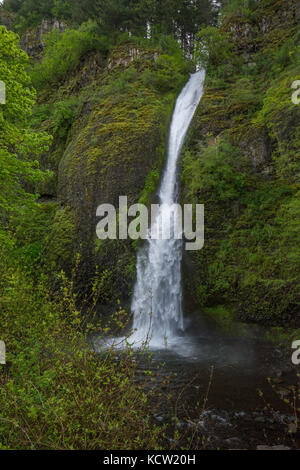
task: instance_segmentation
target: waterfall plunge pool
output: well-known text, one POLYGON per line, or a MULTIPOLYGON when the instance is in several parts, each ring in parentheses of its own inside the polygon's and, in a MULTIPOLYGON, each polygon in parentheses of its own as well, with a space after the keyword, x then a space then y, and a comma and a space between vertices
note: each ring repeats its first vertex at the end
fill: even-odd
MULTIPOLYGON (((184 333, 173 347, 166 347, 134 350, 134 357, 137 364, 136 381, 148 391, 162 388, 163 398, 153 403, 153 418, 158 424, 167 425, 168 445, 174 445, 177 450, 187 445, 194 449, 202 448, 213 449, 256 449, 258 445, 268 446, 283 445, 293 448, 300 447, 299 437, 289 434, 288 429, 294 422, 294 414, 283 400, 297 382, 297 367, 292 365, 290 354, 265 338, 266 329, 253 325, 238 325, 227 332, 211 318, 199 312, 188 315, 189 322, 184 333), (174 430, 179 430, 178 443, 174 438, 174 430), (267 380, 271 377, 271 383, 267 380)), ((102 339, 96 339, 94 343, 100 355, 109 345, 102 339)), ((120 346, 120 339, 113 339, 120 346)))
MULTIPOLYGON (((241 334, 226 334, 199 312, 194 315, 188 315, 188 324, 184 319, 182 309, 181 267, 182 253, 182 242, 173 238, 166 240, 154 240, 149 237, 137 255, 137 279, 132 300, 133 326, 127 337, 108 339, 94 339, 94 345, 99 353, 109 347, 122 350, 132 344, 137 365, 136 379, 147 391, 157 386, 166 398, 153 402, 153 419, 168 426, 166 448, 172 446, 176 449, 185 448, 229 448, 252 449, 260 445, 291 444, 288 432, 294 418, 292 411, 274 391, 267 380, 270 375, 288 396, 296 379, 296 372, 290 361, 276 345, 265 342, 263 331, 258 328, 246 327, 241 334)), ((168 156, 158 194, 161 204, 172 204, 178 202, 177 164, 187 131, 204 90, 205 71, 199 71, 192 75, 177 99, 172 118, 169 135, 168 156)), ((296 441, 291 445, 298 446, 296 441)))

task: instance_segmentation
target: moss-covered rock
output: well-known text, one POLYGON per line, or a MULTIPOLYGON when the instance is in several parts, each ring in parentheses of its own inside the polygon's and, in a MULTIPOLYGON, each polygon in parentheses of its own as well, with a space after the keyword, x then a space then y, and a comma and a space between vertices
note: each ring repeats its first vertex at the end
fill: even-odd
POLYGON ((223 26, 224 35, 231 31, 232 50, 233 54, 226 66, 233 73, 222 76, 224 64, 209 67, 205 94, 195 117, 193 133, 184 158, 182 178, 183 186, 182 201, 205 203, 205 247, 199 252, 184 255, 190 258, 186 265, 193 265, 193 275, 188 274, 190 280, 185 287, 190 296, 204 308, 213 308, 219 304, 234 306, 235 316, 242 320, 273 325, 300 326, 300 277, 299 238, 300 226, 298 210, 300 202, 299 126, 298 128, 300 107, 292 103, 291 83, 300 77, 300 46, 297 31, 296 2, 265 0, 256 4, 252 11, 228 17, 223 26))
POLYGON ((136 243, 129 240, 98 240, 96 236, 96 209, 100 204, 109 203, 118 208, 120 195, 128 196, 128 206, 139 201, 148 204, 158 185, 161 169, 164 163, 169 123, 176 95, 187 78, 189 67, 183 59, 173 58, 165 54, 161 56, 161 51, 129 42, 114 48, 107 58, 97 52, 88 54, 81 62, 74 73, 56 90, 51 84, 42 90, 35 116, 38 122, 39 110, 43 111, 45 101, 48 107, 46 119, 43 114, 37 125, 54 133, 54 142, 50 153, 43 157, 42 166, 53 169, 54 176, 47 186, 40 188, 40 194, 51 195, 57 199, 60 205, 56 219, 56 227, 63 214, 71 214, 75 225, 73 242, 69 246, 71 259, 75 251, 80 254, 80 262, 77 272, 78 287, 83 291, 89 288, 89 281, 96 275, 105 277, 105 291, 100 300, 106 303, 120 298, 125 300, 130 297, 135 274, 135 253, 136 243))

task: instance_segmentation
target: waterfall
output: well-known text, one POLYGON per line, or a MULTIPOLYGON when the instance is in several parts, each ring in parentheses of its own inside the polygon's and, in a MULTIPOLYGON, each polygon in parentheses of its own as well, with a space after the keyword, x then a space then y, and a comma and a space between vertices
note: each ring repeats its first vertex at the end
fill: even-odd
POLYGON ((149 232, 144 246, 139 250, 137 258, 137 278, 134 290, 131 308, 133 315, 133 332, 129 339, 130 343, 139 344, 146 344, 153 347, 163 347, 170 346, 184 329, 182 309, 181 270, 182 250, 182 241, 174 236, 173 230, 169 239, 154 239, 150 234, 161 233, 161 228, 172 216, 176 218, 176 213, 172 212, 172 205, 178 201, 179 194, 177 176, 177 164, 187 131, 203 93, 203 87, 205 75, 205 71, 198 71, 192 75, 178 97, 175 106, 170 127, 167 162, 164 171, 159 190, 159 210, 149 232))

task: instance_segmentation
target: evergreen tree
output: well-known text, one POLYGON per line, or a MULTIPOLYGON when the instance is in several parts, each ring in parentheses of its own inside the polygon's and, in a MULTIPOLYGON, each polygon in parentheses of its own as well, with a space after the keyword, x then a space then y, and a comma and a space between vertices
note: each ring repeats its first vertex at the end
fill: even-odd
POLYGON ((0 10, 14 12, 17 16, 16 23, 21 30, 38 25, 44 18, 56 17, 67 20, 73 25, 79 25, 90 19, 96 20, 106 33, 124 31, 129 31, 136 35, 145 36, 147 24, 151 25, 153 31, 168 35, 171 34, 184 43, 187 38, 192 38, 198 31, 202 24, 210 24, 216 21, 216 8, 213 0, 84 0, 29 0, 5 0, 0 10))

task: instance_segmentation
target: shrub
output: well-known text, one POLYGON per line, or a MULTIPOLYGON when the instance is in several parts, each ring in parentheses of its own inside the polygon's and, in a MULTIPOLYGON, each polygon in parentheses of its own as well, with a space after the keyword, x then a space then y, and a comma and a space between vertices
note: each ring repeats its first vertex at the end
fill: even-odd
POLYGON ((67 138, 68 132, 72 125, 75 119, 78 105, 78 97, 72 97, 64 101, 56 102, 54 105, 54 111, 53 116, 54 124, 53 133, 57 135, 58 137, 63 138, 67 138))
POLYGON ((221 32, 220 30, 216 28, 211 26, 207 26, 206 28, 201 29, 199 33, 196 36, 196 50, 195 55, 196 61, 202 68, 206 68, 211 65, 211 69, 227 62, 228 60, 233 58, 232 50, 233 46, 229 38, 230 37, 228 33, 221 32))
POLYGON ((247 181, 247 176, 244 169, 238 169, 241 162, 241 157, 237 149, 225 141, 218 141, 213 145, 201 150, 195 159, 191 154, 187 153, 184 159, 183 179, 190 179, 189 193, 191 197, 200 192, 217 201, 226 201, 238 198, 242 195, 247 181))
MULTIPOLYGON (((34 285, 31 279, 14 266, 7 264, 4 272, 2 261, 0 275, 1 339, 6 342, 9 369, 0 368, 0 449, 66 449, 70 450, 121 449, 159 449, 159 437, 162 431, 150 421, 149 397, 135 379, 136 366, 130 349, 117 354, 112 348, 98 356, 91 345, 91 334, 107 334, 108 328, 95 323, 88 323, 92 307, 95 303, 97 287, 95 287, 93 299, 89 299, 90 310, 84 315, 77 309, 72 280, 68 281, 62 272, 60 276, 60 289, 50 297, 44 281, 40 281, 34 285)), ((121 308, 114 317, 112 324, 123 328, 125 313, 121 308)), ((3 249, 8 245, 2 241, 0 248, 3 262, 3 249)))
POLYGON ((48 34, 45 39, 46 44, 45 53, 41 63, 35 65, 31 73, 33 83, 36 88, 40 89, 47 85, 64 79, 70 71, 73 71, 78 65, 82 57, 91 50, 100 50, 105 54, 108 49, 106 38, 100 37, 94 28, 92 23, 84 24, 77 30, 70 29, 61 34, 57 29, 48 34))

